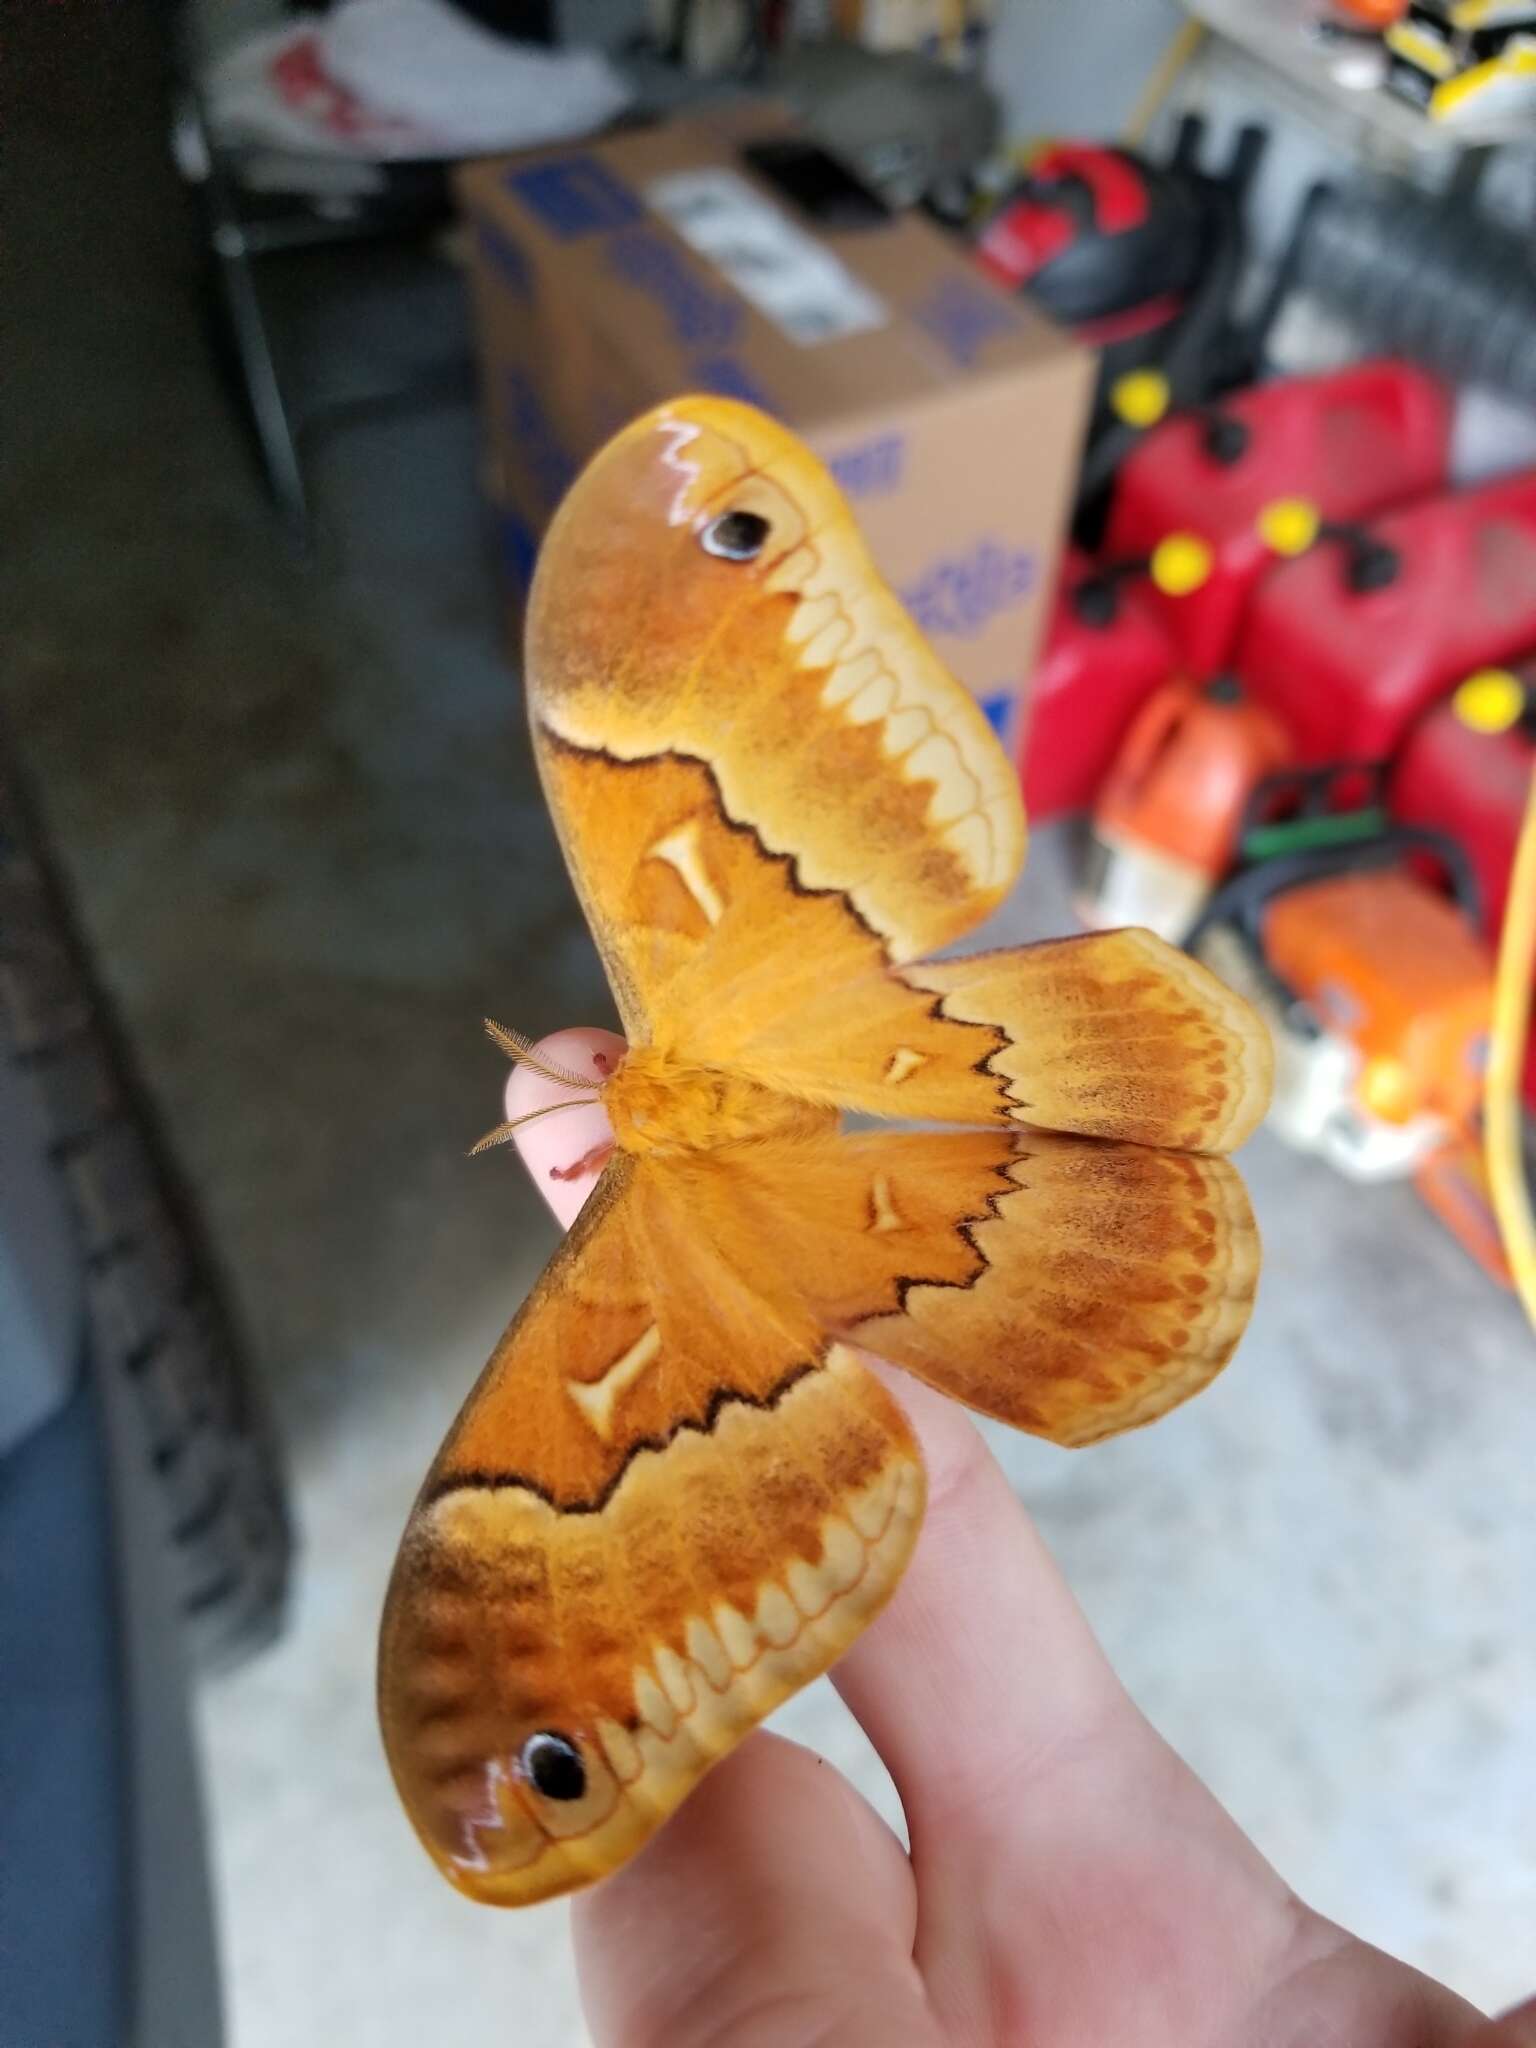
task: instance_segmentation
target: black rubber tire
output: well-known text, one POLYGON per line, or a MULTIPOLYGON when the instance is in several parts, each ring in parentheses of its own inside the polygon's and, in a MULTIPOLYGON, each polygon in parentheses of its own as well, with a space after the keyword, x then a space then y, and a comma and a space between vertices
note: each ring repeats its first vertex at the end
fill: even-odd
POLYGON ((103 1372, 121 1375, 129 1387, 145 1456, 155 1473, 193 1657, 200 1669, 227 1667, 276 1635, 282 1627, 292 1550, 285 1489, 271 1429, 251 1376, 226 1293, 193 1206, 103 992, 14 760, 0 733, 0 1055, 29 1075, 43 1104, 53 1162, 64 1180, 79 1237, 94 1352, 103 1372))

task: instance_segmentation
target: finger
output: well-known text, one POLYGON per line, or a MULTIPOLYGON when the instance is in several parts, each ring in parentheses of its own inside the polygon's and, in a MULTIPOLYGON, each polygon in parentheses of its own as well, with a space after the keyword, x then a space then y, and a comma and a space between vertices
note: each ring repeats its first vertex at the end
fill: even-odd
POLYGON ((1536 1996, 1502 2017, 1479 2028, 1467 2039, 1466 2048, 1536 2048, 1536 1996))
POLYGON ((916 1847, 927 1829, 940 1836, 958 1815, 983 1816, 994 1807, 1001 1788, 1036 1773, 1089 1731, 1106 1729, 1123 1740, 1138 1719, 1053 1561, 970 1418, 956 1404, 879 1361, 871 1361, 915 1423, 928 1472, 928 1508, 917 1550, 888 1609, 837 1668, 837 1684, 887 1764, 904 1802, 916 1847))
POLYGON ((879 1367, 914 1421, 931 1476, 925 1529, 890 1606, 833 1669, 833 1680, 889 1768, 907 1814, 922 1912, 916 1951, 936 2012, 955 2038, 1125 2039, 1147 1987, 1126 1957, 1181 1955, 1177 1969, 1159 1962, 1172 2039, 1222 1981, 1237 2010, 1297 1934, 1292 1896, 1201 1783, 1162 1742, 1123 1691, 1045 1547, 971 1421, 951 1403, 887 1367, 879 1367), (998 2020, 1004 1983, 1023 2001, 1009 2028, 998 2020))
POLYGON ((574 1902, 572 1923, 584 2005, 596 2048, 796 2048, 813 2042, 831 2048, 937 2048, 940 2041, 911 1953, 917 1908, 910 1865, 891 1831, 836 1771, 799 1745, 759 1731, 716 1767, 635 1860, 574 1902))
MULTIPOLYGON (((604 1147, 612 1144, 612 1133, 605 1110, 594 1097, 550 1079, 524 1063, 512 1068, 505 1091, 507 1121, 559 1104, 571 1104, 521 1127, 514 1139, 520 1158, 563 1227, 569 1228, 600 1175, 604 1147)), ((593 1026, 559 1031, 538 1042, 533 1051, 570 1071, 602 1079, 624 1056, 626 1042, 616 1034, 593 1026)))
POLYGON ((1117 1680, 1056 1566, 970 1418, 953 1403, 895 1370, 874 1362, 914 1422, 929 1472, 929 1505, 916 1552, 887 1611, 841 1660, 834 1679, 891 1772, 909 1820, 915 1855, 937 1851, 954 1832, 970 1836, 1020 1784, 1045 1777, 1084 1747, 1144 1747, 1145 1726, 1117 1680))

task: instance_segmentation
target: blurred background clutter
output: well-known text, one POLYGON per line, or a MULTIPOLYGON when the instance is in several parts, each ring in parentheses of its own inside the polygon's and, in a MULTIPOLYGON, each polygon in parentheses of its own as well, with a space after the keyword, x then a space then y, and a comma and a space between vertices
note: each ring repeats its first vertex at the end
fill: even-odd
MULTIPOLYGON (((503 1014, 527 1033, 609 1018, 608 996, 543 812, 520 722, 517 621, 539 534, 579 463, 625 418, 685 388, 745 396, 781 415, 829 459, 889 578, 1016 755, 1035 832, 1029 872, 988 938, 1137 921, 1198 952, 1264 1010, 1280 1052, 1275 1112, 1246 1156, 1268 1260, 1254 1327, 1226 1377, 1156 1430, 1072 1458, 999 1430, 995 1443, 1135 1696, 1309 1902, 1490 2007, 1536 1986, 1536 1352, 1517 1294, 1520 1148, 1488 1149, 1488 1074, 1510 1073, 1536 1112, 1536 1069, 1495 973, 1536 753, 1536 8, 1513 0, 1075 0, 346 0, 307 10, 276 0, 65 1, 12 16, 0 880, 0 2041, 21 2048, 292 2048, 477 2036, 568 2048, 584 2041, 558 1906, 502 1917, 453 1897, 408 1835, 373 1725, 373 1633, 400 1526, 434 1448, 555 1234, 509 1156, 465 1164, 503 1078, 478 1020, 503 1014)), ((824 1681, 780 1716, 900 1819, 882 1771, 824 1681)))

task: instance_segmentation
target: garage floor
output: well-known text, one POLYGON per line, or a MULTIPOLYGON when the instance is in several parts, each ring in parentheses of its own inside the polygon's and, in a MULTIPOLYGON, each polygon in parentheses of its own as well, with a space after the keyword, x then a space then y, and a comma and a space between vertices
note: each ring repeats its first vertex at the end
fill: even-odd
MULTIPOLYGON (((144 13, 29 9, 13 24, 13 146, 10 441, 4 604, 12 655, 6 695, 113 983, 227 1258, 288 1444, 303 1546, 293 1627, 278 1648, 204 1692, 204 1722, 235 2048, 486 2038, 548 2048, 581 2041, 560 1907, 504 1918, 460 1904, 428 1869, 394 1806, 372 1725, 372 1636, 395 1539, 425 1462, 490 1344, 549 1250, 553 1230, 506 1157, 466 1164, 464 1146, 494 1117, 502 1067, 477 1030, 487 1010, 532 1031, 607 1017, 605 994, 533 788, 515 682, 501 662, 466 407, 355 431, 317 454, 314 477, 329 536, 316 563, 298 562, 280 540, 205 347, 188 225, 162 150, 158 66, 144 13)), ((1248 1159, 1269 1253, 1260 1313, 1236 1366, 1211 1393, 1152 1432, 1075 1458, 1005 1437, 998 1446, 1136 1695, 1306 1897, 1484 2003, 1536 1985, 1536 1354, 1517 1317, 1401 1190, 1361 1194, 1261 1139, 1248 1159)), ((467 347, 456 275, 421 255, 305 259, 277 284, 315 382, 346 391, 467 347)), ((890 1794, 829 1691, 800 1699, 784 1723, 890 1794)), ((1007 929, 1061 926, 1060 848, 1046 842, 1007 929)))

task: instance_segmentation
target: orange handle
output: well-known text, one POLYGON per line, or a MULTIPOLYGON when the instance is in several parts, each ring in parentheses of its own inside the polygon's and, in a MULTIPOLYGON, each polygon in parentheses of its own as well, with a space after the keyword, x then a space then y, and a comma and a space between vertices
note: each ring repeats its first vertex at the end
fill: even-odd
POLYGON ((1106 795, 1113 802, 1134 801, 1156 766, 1176 738, 1178 729, 1190 710, 1193 699, 1191 687, 1182 681, 1163 686, 1145 703, 1130 726, 1106 786, 1106 795))

